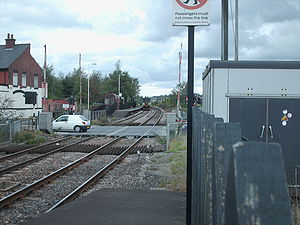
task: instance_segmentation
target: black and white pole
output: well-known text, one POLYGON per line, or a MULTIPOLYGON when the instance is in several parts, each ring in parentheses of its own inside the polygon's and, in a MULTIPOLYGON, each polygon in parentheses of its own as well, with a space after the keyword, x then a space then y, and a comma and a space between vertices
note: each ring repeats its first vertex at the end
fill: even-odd
POLYGON ((187 125, 187 189, 186 212, 187 212, 186 219, 186 224, 189 225, 191 224, 191 217, 192 195, 192 144, 193 140, 192 129, 192 109, 194 102, 194 32, 195 26, 188 26, 188 102, 187 125))

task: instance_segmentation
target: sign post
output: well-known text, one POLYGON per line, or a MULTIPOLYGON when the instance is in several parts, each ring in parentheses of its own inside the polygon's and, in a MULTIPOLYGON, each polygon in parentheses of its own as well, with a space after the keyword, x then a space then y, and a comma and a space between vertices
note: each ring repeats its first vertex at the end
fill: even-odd
POLYGON ((192 221, 191 213, 192 205, 192 157, 193 159, 192 150, 193 143, 192 128, 192 109, 194 102, 194 34, 195 26, 209 26, 209 0, 173 0, 174 11, 173 14, 173 26, 188 26, 188 97, 187 134, 187 185, 186 216, 186 225, 191 225, 192 221))

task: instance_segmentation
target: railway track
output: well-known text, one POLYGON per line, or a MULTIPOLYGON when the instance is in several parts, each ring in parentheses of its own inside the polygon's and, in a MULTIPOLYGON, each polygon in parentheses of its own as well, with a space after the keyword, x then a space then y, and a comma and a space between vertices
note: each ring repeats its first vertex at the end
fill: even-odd
MULTIPOLYGON (((99 152, 112 146, 122 139, 122 137, 118 137, 110 141, 102 146, 97 148, 91 152, 84 156, 67 165, 32 183, 6 196, 0 200, 0 209, 13 204, 16 201, 23 198, 30 193, 30 195, 37 192, 37 190, 41 191, 40 187, 47 187, 49 183, 55 180, 62 179, 61 176, 72 171, 77 167, 79 172, 83 170, 79 168, 87 162, 93 159, 99 152)), ((98 179, 102 177, 117 164, 121 162, 126 156, 132 152, 134 148, 147 134, 158 122, 161 117, 161 115, 155 124, 145 132, 143 136, 138 139, 133 141, 133 143, 125 149, 122 150, 120 154, 104 166, 103 166, 91 176, 88 178, 74 190, 53 206, 47 211, 49 211, 75 198, 80 193, 85 190, 93 184, 98 179)), ((77 142, 73 145, 78 144, 77 142)))
MULTIPOLYGON (((65 149, 72 146, 88 140, 92 138, 90 137, 67 145, 66 146, 58 147, 60 145, 54 145, 54 150, 47 151, 47 152, 43 154, 39 154, 39 155, 30 159, 24 160, 13 165, 7 167, 0 170, 0 176, 16 170, 25 166, 31 164, 56 153, 65 149)), ((11 159, 16 158, 25 153, 26 152, 28 153, 29 151, 36 150, 43 147, 48 146, 59 143, 60 142, 55 142, 53 143, 47 144, 29 149, 19 152, 13 154, 6 157, 2 157, 2 158, 11 159)))
POLYGON ((159 108, 155 108, 157 107, 153 108, 153 112, 154 111, 151 117, 150 117, 141 124, 142 125, 147 126, 156 124, 154 125, 157 125, 158 124, 161 118, 163 113, 161 109, 159 108))
POLYGON ((162 111, 160 111, 160 113, 156 121, 150 129, 143 134, 145 135, 142 136, 133 143, 127 148, 116 158, 104 167, 97 172, 87 180, 81 184, 81 185, 68 195, 48 210, 47 209, 47 213, 58 207, 59 207, 68 202, 73 200, 79 195, 86 190, 92 185, 99 179, 105 175, 109 170, 113 169, 114 166, 119 163, 132 151, 133 147, 137 145, 151 130, 154 126, 158 123, 162 116, 162 111))
POLYGON ((138 126, 153 125, 162 112, 162 110, 158 108, 154 107, 156 108, 152 108, 148 111, 142 111, 136 114, 134 114, 130 116, 117 121, 111 125, 126 126, 138 126))
POLYGON ((123 118, 112 123, 111 125, 116 126, 122 126, 129 125, 131 122, 143 117, 146 114, 145 111, 140 111, 140 112, 133 114, 130 116, 123 118))
POLYGON ((64 141, 69 139, 71 137, 67 137, 63 138, 47 143, 33 147, 28 148, 17 152, 15 153, 10 154, 0 157, 0 162, 2 162, 6 160, 15 158, 24 154, 28 153, 37 149, 39 149, 45 147, 49 147, 53 145, 54 146, 64 141))

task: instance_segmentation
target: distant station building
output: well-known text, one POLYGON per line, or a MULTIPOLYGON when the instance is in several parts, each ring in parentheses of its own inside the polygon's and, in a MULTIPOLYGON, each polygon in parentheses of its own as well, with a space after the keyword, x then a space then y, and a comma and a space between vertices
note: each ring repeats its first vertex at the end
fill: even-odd
POLYGON ((13 34, 8 34, 5 45, 0 45, 0 101, 7 99, 13 102, 5 109, 8 110, 15 111, 18 116, 26 118, 35 115, 42 111, 42 99, 45 92, 45 88, 42 88, 43 78, 43 70, 31 55, 30 50, 30 44, 16 44, 16 39, 14 39, 13 34))
POLYGON ((77 101, 76 103, 75 99, 69 97, 68 99, 46 99, 45 101, 44 108, 44 112, 51 112, 53 113, 53 117, 56 118, 61 115, 66 114, 73 114, 77 112, 78 110, 77 101))
POLYGON ((167 95, 163 95, 159 96, 156 96, 150 97, 150 103, 161 103, 165 101, 169 98, 167 95))

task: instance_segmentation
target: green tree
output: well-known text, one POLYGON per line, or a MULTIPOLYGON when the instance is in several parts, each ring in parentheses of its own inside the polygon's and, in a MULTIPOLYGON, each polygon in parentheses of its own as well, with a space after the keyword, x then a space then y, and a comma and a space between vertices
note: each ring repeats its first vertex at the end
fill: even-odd
MULTIPOLYGON (((120 68, 120 60, 116 64, 116 69, 111 73, 104 77, 102 75, 99 71, 92 72, 89 76, 89 80, 90 104, 99 103, 104 101, 105 94, 110 93, 118 93, 118 82, 120 76, 121 86, 121 92, 123 97, 125 101, 135 101, 137 98, 140 90, 139 79, 131 77, 127 71, 122 71, 120 68)), ((63 98, 67 98, 71 96, 75 97, 77 102, 80 103, 80 76, 82 81, 82 103, 87 105, 88 79, 88 74, 83 71, 84 70, 76 69, 66 75, 62 74, 56 76, 54 72, 53 65, 47 66, 48 97, 48 98, 59 99, 63 98)))
POLYGON ((13 120, 17 118, 18 116, 16 112, 12 110, 9 110, 10 107, 11 109, 13 102, 14 101, 9 98, 2 96, 0 96, 0 123, 3 123, 7 121, 8 120, 13 120))
POLYGON ((93 105, 93 103, 97 103, 104 102, 104 94, 105 96, 104 84, 102 74, 98 71, 94 71, 90 77, 90 101, 93 105))
POLYGON ((177 104, 178 88, 179 86, 180 88, 180 104, 182 108, 187 108, 187 104, 186 100, 187 94, 187 82, 182 82, 175 88, 171 91, 170 99, 171 101, 171 105, 176 108, 177 104))
POLYGON ((62 77, 59 77, 55 76, 53 65, 47 65, 46 70, 46 78, 48 85, 48 98, 53 99, 58 99, 63 98, 63 92, 62 77))
POLYGON ((140 87, 139 82, 137 78, 134 78, 129 75, 128 71, 122 71, 120 68, 120 64, 119 60, 116 64, 116 68, 114 71, 104 78, 104 87, 105 93, 117 93, 118 95, 119 79, 120 76, 120 91, 122 94, 123 99, 124 97, 125 102, 134 101, 136 100, 138 96, 140 91, 140 87))
POLYGON ((79 69, 75 69, 65 77, 62 82, 63 86, 63 91, 65 99, 66 98, 70 96, 75 96, 73 97, 79 98, 80 86, 80 78, 81 72, 79 69))
POLYGON ((70 96, 74 96, 75 88, 75 83, 72 77, 68 75, 63 79, 62 84, 63 84, 63 88, 64 98, 66 98, 70 96))

